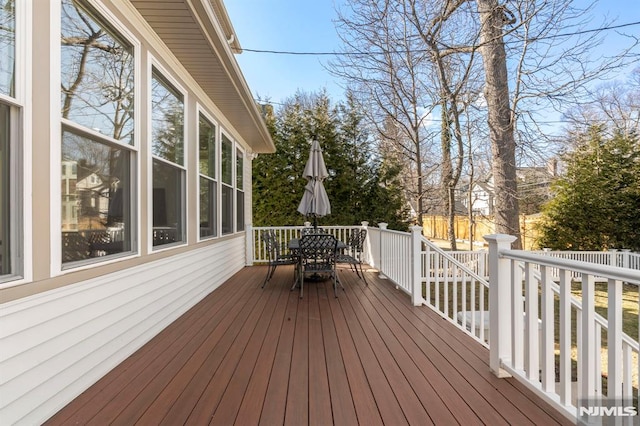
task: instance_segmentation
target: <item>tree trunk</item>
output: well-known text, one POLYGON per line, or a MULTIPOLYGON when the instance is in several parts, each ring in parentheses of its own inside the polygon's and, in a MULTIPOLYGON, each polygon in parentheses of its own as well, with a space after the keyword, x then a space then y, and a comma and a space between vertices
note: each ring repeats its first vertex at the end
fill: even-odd
POLYGON ((492 151, 492 163, 495 197, 494 219, 497 233, 503 233, 516 236, 517 240, 513 244, 513 248, 520 248, 521 244, 519 224, 519 210, 517 194, 514 128, 511 116, 506 61, 506 56, 502 34, 504 12, 497 0, 477 0, 481 26, 481 43, 480 52, 482 56, 485 76, 485 87, 484 92, 488 108, 488 122, 492 151))
POLYGON ((451 162, 451 133, 450 124, 447 112, 448 105, 444 94, 441 101, 441 149, 443 158, 442 163, 442 169, 441 186, 443 194, 444 210, 447 215, 447 237, 452 251, 457 251, 454 223, 455 225, 455 197, 453 189, 453 170, 451 162))

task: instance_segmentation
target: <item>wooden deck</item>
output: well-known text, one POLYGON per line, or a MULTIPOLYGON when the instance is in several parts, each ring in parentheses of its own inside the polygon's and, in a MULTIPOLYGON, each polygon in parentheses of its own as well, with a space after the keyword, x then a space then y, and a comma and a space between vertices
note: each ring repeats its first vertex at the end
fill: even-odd
POLYGON ((305 285, 304 299, 289 290, 293 276, 292 267, 280 267, 264 291, 259 287, 267 267, 255 266, 242 270, 48 421, 50 425, 87 424, 246 425, 261 424, 416 425, 489 424, 534 425, 571 424, 568 420, 513 379, 498 379, 489 372, 487 350, 426 307, 411 307, 409 297, 372 273, 367 273, 370 284, 367 288, 349 269, 341 269, 339 275, 346 288, 336 299, 329 281, 305 285))

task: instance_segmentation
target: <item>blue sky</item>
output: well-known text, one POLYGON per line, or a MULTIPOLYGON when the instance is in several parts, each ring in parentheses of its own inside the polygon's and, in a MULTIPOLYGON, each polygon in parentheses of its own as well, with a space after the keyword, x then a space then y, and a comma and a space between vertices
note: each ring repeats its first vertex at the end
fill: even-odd
MULTIPOLYGON (((330 52, 336 50, 339 43, 333 21, 336 17, 333 0, 227 0, 225 4, 242 48, 264 50, 330 52)), ((343 92, 338 83, 322 66, 330 57, 277 55, 261 53, 244 52, 236 57, 255 98, 259 96, 268 98, 274 102, 279 102, 295 94, 298 89, 309 92, 326 88, 332 98, 342 97, 343 92)))
MULTIPOLYGON (((246 49, 311 52, 330 52, 338 50, 339 42, 333 22, 336 18, 335 6, 343 4, 343 0, 227 0, 225 4, 242 47, 246 49)), ((342 98, 343 91, 338 80, 332 76, 323 66, 331 58, 327 56, 304 56, 278 55, 245 51, 236 57, 255 98, 260 97, 277 103, 295 94, 297 90, 312 92, 326 89, 333 100, 342 98)), ((598 7, 594 10, 593 25, 589 28, 599 26, 606 15, 618 24, 640 21, 640 0, 600 0, 598 7)), ((607 40, 608 49, 616 50, 616 33, 611 32, 607 40)), ((640 35, 640 26, 624 28, 624 31, 640 35)), ((576 6, 585 0, 576 0, 576 6)))

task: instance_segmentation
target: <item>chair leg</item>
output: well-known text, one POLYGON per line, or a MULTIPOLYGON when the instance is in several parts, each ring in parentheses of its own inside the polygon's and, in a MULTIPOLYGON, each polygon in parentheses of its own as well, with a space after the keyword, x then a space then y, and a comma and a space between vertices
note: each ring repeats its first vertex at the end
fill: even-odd
POLYGON ((359 278, 361 278, 360 273, 358 270, 357 264, 351 263, 349 265, 351 270, 355 272, 359 278))
POLYGON ((272 267, 272 265, 268 265, 268 270, 263 283, 262 284, 261 288, 264 288, 266 284, 270 279, 273 274, 272 267))
POLYGON ((357 265, 356 265, 352 263, 349 264, 349 265, 352 271, 354 271, 358 276, 359 278, 360 276, 360 275, 358 271, 357 265))
POLYGON ((276 264, 272 266, 271 272, 269 277, 269 281, 273 276, 275 271, 278 265, 276 264))
MULTIPOLYGON (((362 268, 362 263, 359 263, 360 273, 363 280, 368 287, 368 280, 367 282, 366 277, 362 268)), ((356 267, 357 269, 357 266, 356 267)))
POLYGON ((303 273, 301 278, 300 285, 300 293, 299 298, 302 299, 303 297, 304 278, 304 273, 303 273))

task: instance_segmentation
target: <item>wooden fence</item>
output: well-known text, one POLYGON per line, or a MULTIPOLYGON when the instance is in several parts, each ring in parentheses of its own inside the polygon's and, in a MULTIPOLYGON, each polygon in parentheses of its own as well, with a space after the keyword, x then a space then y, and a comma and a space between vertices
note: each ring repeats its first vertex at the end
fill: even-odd
MULTIPOLYGON (((428 238, 444 240, 448 240, 448 218, 445 216, 433 215, 425 215, 423 218, 423 235, 428 238)), ((533 215, 520 215, 520 228, 522 239, 523 249, 528 250, 539 248, 537 243, 538 236, 534 225, 540 220, 540 214, 533 215)), ((474 218, 474 243, 483 246, 487 244, 482 236, 495 233, 495 226, 492 216, 478 216, 474 218)), ((455 235, 458 241, 469 241, 469 216, 456 216, 454 226, 455 235)))

